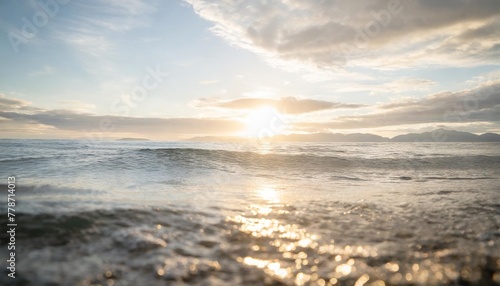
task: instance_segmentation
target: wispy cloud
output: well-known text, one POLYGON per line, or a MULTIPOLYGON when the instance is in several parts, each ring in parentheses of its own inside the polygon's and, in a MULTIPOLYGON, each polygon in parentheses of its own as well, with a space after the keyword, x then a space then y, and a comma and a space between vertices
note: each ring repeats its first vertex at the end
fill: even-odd
POLYGON ((93 104, 92 104, 78 100, 65 100, 58 102, 61 107, 61 109, 75 111, 73 112, 85 113, 92 112, 97 107, 93 104))
POLYGON ((426 79, 414 78, 400 78, 397 79, 378 84, 372 83, 355 82, 348 84, 343 83, 331 84, 329 86, 334 89, 338 92, 356 92, 367 91, 371 94, 379 93, 386 92, 384 93, 398 94, 405 93, 411 91, 424 91, 437 84, 435 81, 430 80, 426 79))
POLYGON ((50 66, 43 66, 41 69, 33 71, 28 74, 31 76, 43 76, 55 74, 56 70, 54 67, 50 66))
POLYGON ((22 109, 28 107, 31 103, 28 101, 20 99, 9 97, 8 97, 4 94, 0 94, 0 109, 6 111, 10 111, 22 109))
POLYGON ((207 85, 214 84, 218 82, 218 80, 203 80, 199 82, 201 85, 207 85))
POLYGON ((71 33, 65 36, 65 42, 73 48, 84 53, 85 54, 97 57, 104 55, 109 52, 113 49, 113 44, 109 39, 102 35, 96 35, 89 32, 83 32, 79 33, 71 33))
POLYGON ((216 98, 201 98, 193 102, 192 105, 196 107, 215 107, 219 108, 240 110, 253 109, 265 106, 270 106, 282 113, 289 114, 300 114, 332 109, 351 109, 365 107, 365 105, 357 104, 351 104, 325 101, 310 99, 302 99, 294 97, 284 97, 279 99, 263 98, 242 98, 224 101, 216 98))
POLYGON ((114 1, 103 1, 93 0, 83 2, 81 1, 72 3, 71 17, 62 20, 54 36, 56 40, 64 42, 71 47, 85 54, 96 57, 109 55, 117 48, 114 40, 119 33, 123 33, 139 27, 144 27, 150 25, 150 20, 149 15, 155 11, 156 2, 145 2, 136 0, 114 1))

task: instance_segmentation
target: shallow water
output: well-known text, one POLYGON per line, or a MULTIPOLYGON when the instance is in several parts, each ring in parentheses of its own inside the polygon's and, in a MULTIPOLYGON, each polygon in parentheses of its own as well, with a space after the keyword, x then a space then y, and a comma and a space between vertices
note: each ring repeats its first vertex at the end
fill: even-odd
MULTIPOLYGON (((286 285, 500 285, 500 145, 493 143, 476 144, 462 143, 357 143, 259 145, 144 142, 107 142, 92 144, 82 141, 0 140, 0 172, 6 184, 7 176, 15 175, 17 184, 17 277, 14 281, 3 274, 0 279, 2 285, 286 285)), ((1 256, 6 257, 7 249, 2 235, 1 256)), ((7 217, 1 217, 0 223, 5 226, 7 217)))

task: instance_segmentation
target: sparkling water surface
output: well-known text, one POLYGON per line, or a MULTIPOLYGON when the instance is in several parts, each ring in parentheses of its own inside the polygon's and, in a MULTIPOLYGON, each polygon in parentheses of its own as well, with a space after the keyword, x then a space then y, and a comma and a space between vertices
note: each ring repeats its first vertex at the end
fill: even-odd
MULTIPOLYGON (((0 171, 4 191, 8 176, 17 176, 17 279, 13 282, 4 274, 0 279, 0 285, 357 285, 500 285, 500 143, 362 143, 240 144, 141 142, 95 142, 63 140, 0 140, 0 171)), ((2 238, 1 257, 7 257, 7 246, 2 238)), ((0 221, 4 226, 8 221, 4 216, 0 221)))

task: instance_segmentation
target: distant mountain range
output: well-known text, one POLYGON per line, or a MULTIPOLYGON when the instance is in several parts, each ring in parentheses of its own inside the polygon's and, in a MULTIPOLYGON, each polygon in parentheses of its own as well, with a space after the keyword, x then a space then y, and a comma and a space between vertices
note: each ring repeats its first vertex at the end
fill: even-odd
MULTIPOLYGON (((442 129, 438 129, 431 132, 419 133, 413 133, 401 135, 391 138, 384 137, 372 134, 355 133, 351 134, 329 133, 298 134, 282 135, 275 136, 269 141, 276 142, 500 142, 500 135, 493 133, 487 133, 480 135, 452 130, 442 129)), ((203 142, 241 142, 249 139, 234 137, 225 137, 208 136, 204 137, 194 137, 188 141, 203 142)))
POLYGON ((391 141, 396 142, 413 142, 417 141, 426 142, 500 142, 500 135, 493 133, 487 133, 480 135, 452 130, 438 129, 432 132, 418 133, 413 133, 402 135, 397 136, 391 139, 391 141))
POLYGON ((116 141, 150 141, 149 139, 141 138, 119 138, 121 139, 116 139, 116 141))

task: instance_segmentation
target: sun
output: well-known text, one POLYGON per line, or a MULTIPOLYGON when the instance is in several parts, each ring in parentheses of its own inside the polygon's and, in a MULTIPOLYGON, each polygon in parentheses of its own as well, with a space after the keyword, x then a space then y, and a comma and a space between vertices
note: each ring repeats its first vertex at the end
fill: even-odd
POLYGON ((244 116, 243 121, 246 126, 245 134, 244 135, 248 137, 259 138, 267 138, 272 137, 276 135, 281 134, 286 124, 284 117, 272 106, 264 106, 257 109, 251 110, 244 116))
POLYGON ((262 199, 268 202, 275 203, 279 203, 280 201, 280 196, 278 192, 276 189, 270 186, 266 186, 259 189, 258 188, 258 193, 262 199))

